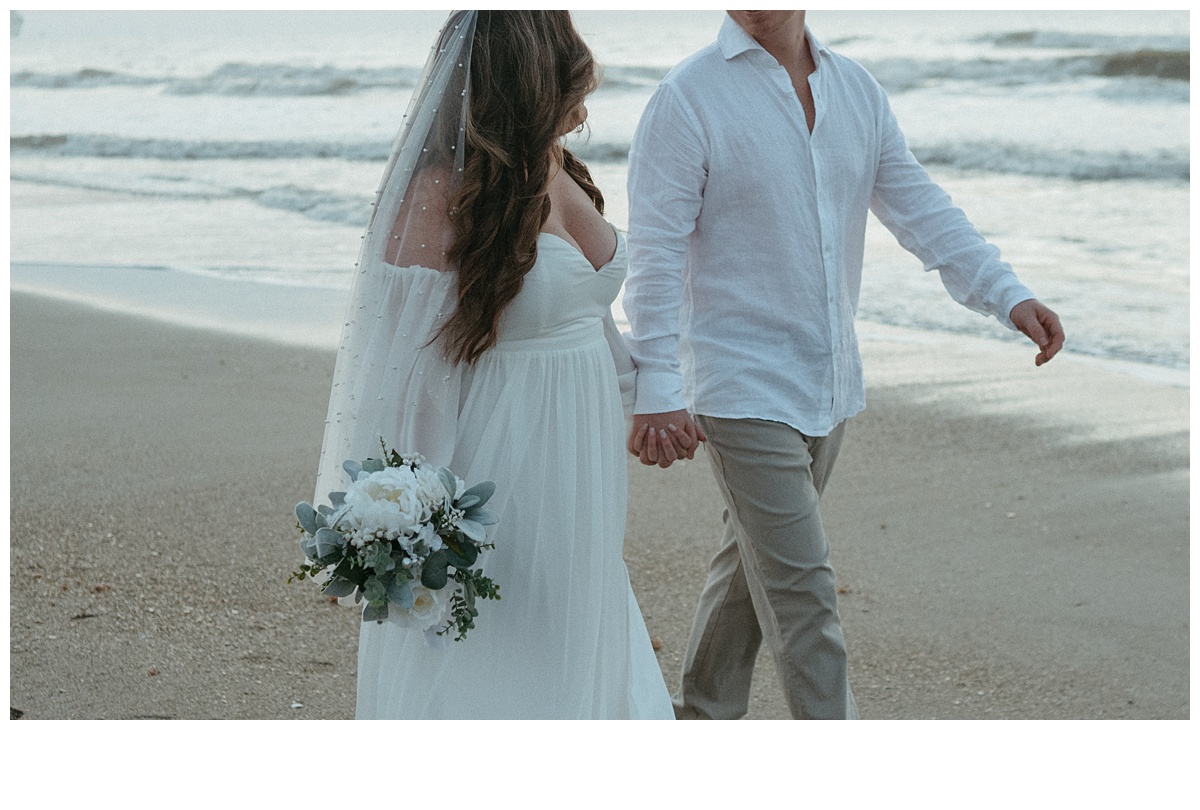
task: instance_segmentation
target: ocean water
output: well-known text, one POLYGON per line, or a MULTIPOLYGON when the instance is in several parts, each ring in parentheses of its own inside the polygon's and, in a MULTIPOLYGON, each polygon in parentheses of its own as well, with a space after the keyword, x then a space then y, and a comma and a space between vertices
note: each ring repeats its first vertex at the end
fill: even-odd
MULTIPOLYGON (((140 288, 137 273, 153 273, 156 290, 204 277, 207 294, 220 297, 218 279, 271 285, 280 295, 322 292, 334 312, 345 292, 379 176, 415 80, 444 12, 26 12, 10 38, 10 157, 12 286, 37 276, 81 293, 113 296, 140 288)), ((1068 351, 1185 372, 1189 369, 1189 16, 1182 12, 813 12, 808 23, 822 42, 866 65, 885 87, 913 151, 1036 293, 1061 314, 1068 332, 1068 351)), ((617 226, 626 225, 625 176, 629 142, 644 104, 670 66, 713 40, 724 14, 707 12, 578 12, 575 20, 605 68, 603 84, 589 102, 589 131, 571 145, 589 162, 617 226)), ((874 219, 870 220, 859 320, 1002 340, 1022 340, 995 322, 962 309, 874 219)))

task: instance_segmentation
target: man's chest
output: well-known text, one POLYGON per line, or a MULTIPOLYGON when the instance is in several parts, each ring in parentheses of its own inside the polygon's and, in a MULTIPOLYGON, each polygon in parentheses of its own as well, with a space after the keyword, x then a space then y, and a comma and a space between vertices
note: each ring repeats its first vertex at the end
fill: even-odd
POLYGON ((722 92, 719 105, 709 105, 707 118, 708 172, 705 196, 716 195, 744 202, 777 202, 798 196, 809 197, 819 190, 824 194, 859 201, 870 194, 880 157, 880 130, 876 111, 863 100, 819 80, 792 83, 789 77, 770 82, 743 82, 722 92))

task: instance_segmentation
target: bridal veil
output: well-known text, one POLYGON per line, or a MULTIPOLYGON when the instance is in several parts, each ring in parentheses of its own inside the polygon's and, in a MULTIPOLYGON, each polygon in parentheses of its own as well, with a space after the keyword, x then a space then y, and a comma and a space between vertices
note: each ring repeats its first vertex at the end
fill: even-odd
POLYGON ((453 12, 437 38, 415 88, 376 196, 354 275, 336 363, 316 485, 316 502, 323 502, 329 492, 345 488, 344 460, 381 456, 381 438, 400 453, 419 452, 435 465, 448 465, 453 454, 458 407, 464 368, 447 362, 440 346, 433 342, 442 323, 451 315, 456 300, 455 269, 445 256, 453 236, 448 207, 461 184, 472 43, 477 12, 453 12), (397 332, 411 339, 395 342, 397 332))

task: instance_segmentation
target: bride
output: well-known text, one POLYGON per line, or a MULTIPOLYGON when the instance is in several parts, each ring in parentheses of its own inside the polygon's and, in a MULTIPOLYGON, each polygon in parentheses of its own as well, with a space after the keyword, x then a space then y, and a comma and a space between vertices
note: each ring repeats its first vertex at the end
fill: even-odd
MULTIPOLYGON (((501 600, 485 602, 467 639, 431 648, 423 633, 388 622, 360 625, 357 718, 673 718, 671 704, 622 560, 627 495, 623 402, 631 404, 635 370, 609 311, 626 273, 625 240, 602 216, 603 199, 584 165, 561 145, 561 138, 585 122, 584 99, 599 83, 593 58, 565 11, 472 11, 452 13, 435 44, 408 109, 364 241, 335 372, 317 487, 318 494, 343 487, 342 461, 377 455, 381 438, 400 452, 420 452, 431 464, 448 466, 469 483, 493 479, 497 490, 487 508, 498 517, 484 568, 500 588, 501 600)), ((694 440, 683 436, 680 452, 694 451, 694 440)))

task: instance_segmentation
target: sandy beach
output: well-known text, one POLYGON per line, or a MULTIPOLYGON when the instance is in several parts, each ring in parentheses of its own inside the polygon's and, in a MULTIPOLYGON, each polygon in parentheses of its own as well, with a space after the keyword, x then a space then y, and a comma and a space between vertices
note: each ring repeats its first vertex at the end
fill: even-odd
MULTIPOLYGON (((853 685, 863 718, 1189 718, 1189 420, 1187 388, 1067 354, 1036 370, 1031 347, 862 325, 869 410, 854 419, 822 508, 839 582, 853 685)), ((191 328, 22 293, 11 294, 10 704, 24 719, 143 718, 340 719, 353 717, 358 617, 330 603, 309 584, 284 584, 300 560, 290 516, 295 501, 310 499, 334 354, 191 328)), ((721 506, 707 463, 700 459, 665 471, 629 464, 631 495, 625 558, 667 681, 673 688, 709 557, 719 536, 721 506)), ((787 718, 769 655, 764 650, 757 669, 750 718, 787 718)))

